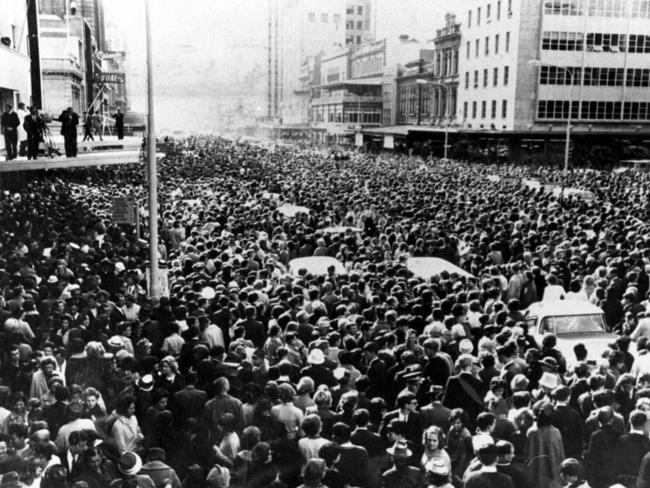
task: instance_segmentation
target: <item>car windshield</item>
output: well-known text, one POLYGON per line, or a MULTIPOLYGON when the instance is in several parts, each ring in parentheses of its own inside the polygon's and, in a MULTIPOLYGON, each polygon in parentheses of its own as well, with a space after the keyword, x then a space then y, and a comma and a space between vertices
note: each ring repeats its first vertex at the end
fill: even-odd
POLYGON ((590 333, 605 332, 602 316, 598 314, 592 314, 588 315, 581 315, 559 316, 545 317, 540 326, 540 333, 544 334, 549 332, 558 335, 567 334, 590 333))

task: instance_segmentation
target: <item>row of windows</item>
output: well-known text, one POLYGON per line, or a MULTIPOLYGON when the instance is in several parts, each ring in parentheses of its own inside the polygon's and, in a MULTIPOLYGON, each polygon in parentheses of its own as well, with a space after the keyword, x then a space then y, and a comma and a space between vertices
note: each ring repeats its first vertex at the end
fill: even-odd
MULTIPOLYGON (((329 21, 329 14, 327 13, 321 13, 320 18, 321 23, 328 23, 329 21)), ((333 23, 337 24, 341 23, 341 15, 339 14, 333 14, 332 19, 333 19, 333 23)), ((308 13, 308 18, 309 22, 316 22, 317 17, 316 13, 308 13)))
MULTIPOLYGON (((492 100, 490 104, 490 114, 492 119, 497 119, 498 100, 492 100)), ((480 116, 481 120, 487 118, 488 101, 480 101, 480 107, 481 111, 480 116)), ((478 102, 474 100, 471 104, 471 119, 478 119, 478 102)), ((501 100, 501 118, 507 118, 507 100, 501 100)), ((469 112, 468 114, 469 102, 463 102, 463 118, 468 119, 469 112)))
MULTIPOLYGON (((499 54, 501 47, 501 34, 495 34, 493 48, 495 54, 499 54)), ((490 36, 485 36, 483 44, 484 55, 489 57, 491 48, 490 36)), ((481 39, 477 38, 474 42, 474 55, 478 58, 481 52, 481 39)), ((510 32, 506 32, 504 38, 504 44, 503 48, 506 53, 510 51, 510 32)), ((469 59, 471 54, 471 41, 466 41, 466 58, 469 59)))
POLYGON ((381 109, 361 109, 361 111, 353 108, 343 110, 339 104, 334 106, 324 106, 313 109, 313 120, 316 122, 343 123, 369 123, 378 124, 381 120, 381 109))
POLYGON ((588 51, 601 52, 619 52, 642 53, 650 53, 650 35, 633 34, 629 35, 612 33, 589 33, 585 36, 580 32, 543 31, 542 40, 542 50, 549 50, 572 51, 581 51, 584 49, 588 51))
POLYGON ((538 100, 537 115, 539 119, 567 119, 569 114, 569 108, 571 108, 571 117, 575 119, 590 120, 650 120, 650 102, 628 102, 592 101, 574 101, 570 104, 568 100, 538 100))
MULTIPOLYGON (((494 67, 492 70, 492 86, 498 86, 499 80, 499 67, 494 67)), ((489 69, 483 69, 482 78, 482 84, 483 88, 488 87, 490 78, 489 75, 489 69)), ((509 82, 509 66, 504 66, 502 71, 503 77, 503 86, 507 86, 509 82)), ((473 88, 479 88, 479 70, 474 70, 473 81, 473 88)), ((470 72, 465 72, 465 89, 469 89, 470 83, 470 72)))
POLYGON ((628 68, 626 77, 624 68, 587 67, 583 70, 579 67, 570 67, 542 66, 540 70, 540 85, 567 85, 571 84, 571 79, 573 74, 573 85, 581 85, 581 81, 584 86, 615 86, 642 87, 650 87, 650 69, 644 69, 628 68))
POLYGON ((427 117, 432 114, 437 117, 444 116, 447 112, 447 108, 448 100, 451 108, 450 113, 455 113, 456 107, 457 92, 455 87, 451 87, 448 95, 445 89, 437 89, 433 90, 427 89, 419 91, 417 86, 400 87, 399 96, 399 112, 402 117, 417 115, 418 108, 421 115, 427 117), (418 105, 418 90, 422 101, 418 105))
MULTIPOLYGON (((512 0, 497 0, 494 4, 494 10, 492 9, 493 3, 488 3, 485 7, 485 21, 489 23, 492 20, 494 11, 494 17, 497 21, 501 19, 502 7, 502 3, 506 3, 506 13, 509 18, 512 14, 512 0)), ((480 26, 482 21, 482 15, 483 11, 481 6, 476 9, 476 26, 480 26)), ((471 28, 472 24, 472 10, 469 10, 467 20, 467 28, 471 28)))
POLYGON ((437 76, 446 76, 458 74, 458 50, 446 49, 444 50, 437 50, 435 57, 435 65, 434 74, 437 76))
MULTIPOLYGON (((346 13, 349 15, 353 15, 355 12, 355 7, 353 6, 351 6, 346 8, 346 13)), ((357 15, 363 15, 363 6, 357 6, 356 9, 357 15)))
POLYGON ((384 65, 384 57, 383 53, 370 56, 364 56, 363 58, 357 59, 352 62, 351 69, 353 78, 375 74, 382 73, 384 65))
POLYGON ((581 16, 586 14, 593 17, 620 18, 650 18, 650 0, 547 0, 544 5, 544 12, 548 15, 581 16))

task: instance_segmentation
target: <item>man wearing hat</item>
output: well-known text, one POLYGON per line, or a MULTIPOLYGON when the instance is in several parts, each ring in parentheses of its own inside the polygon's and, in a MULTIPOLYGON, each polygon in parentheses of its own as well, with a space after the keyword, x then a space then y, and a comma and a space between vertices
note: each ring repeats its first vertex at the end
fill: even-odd
POLYGON ((405 429, 404 436, 417 450, 422 446, 422 424, 419 412, 417 412, 418 402, 416 395, 410 392, 399 394, 396 400, 396 409, 385 414, 380 425, 379 432, 386 443, 388 436, 388 426, 393 419, 399 419, 405 423, 405 429))
POLYGON ((382 473, 381 478, 382 487, 389 488, 415 488, 423 486, 422 472, 419 469, 408 464, 409 459, 413 454, 405 441, 399 441, 385 451, 391 456, 392 464, 391 468, 382 473))
POLYGON ((325 356, 321 348, 315 347, 309 353, 307 361, 309 365, 302 369, 300 373, 301 376, 308 376, 312 378, 317 387, 324 384, 331 388, 338 384, 338 383, 331 370, 324 366, 325 360, 325 356))
POLYGON ((125 486, 141 488, 157 488, 151 477, 145 474, 139 474, 143 466, 140 456, 133 452, 127 451, 122 454, 118 464, 119 478, 111 482, 110 488, 121 488, 125 486))

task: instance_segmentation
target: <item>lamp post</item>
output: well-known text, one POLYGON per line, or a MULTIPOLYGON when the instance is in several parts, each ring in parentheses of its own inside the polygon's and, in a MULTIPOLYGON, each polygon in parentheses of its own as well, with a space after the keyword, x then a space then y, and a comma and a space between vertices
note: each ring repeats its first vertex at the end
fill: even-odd
MULTIPOLYGON (((445 89, 445 95, 448 100, 449 96, 449 88, 447 84, 441 83, 436 82, 423 79, 417 79, 416 82, 418 84, 418 88, 423 85, 428 85, 440 87, 445 89)), ((449 121, 447 120, 445 121, 444 142, 444 153, 443 158, 446 159, 448 158, 448 137, 449 121)), ((445 105, 445 119, 449 118, 448 117, 449 111, 449 99, 445 105)), ((419 112, 418 115, 418 125, 420 125, 419 122, 419 112)))
POLYGON ((570 82, 569 91, 569 106, 566 129, 564 160, 564 171, 567 172, 569 167, 570 140, 571 134, 572 112, 573 97, 574 71, 567 67, 555 65, 543 62, 537 59, 532 59, 528 61, 530 65, 538 67, 552 67, 563 70, 569 75, 570 82))
POLYGON ((157 189, 156 142, 154 120, 153 85, 153 69, 151 37, 150 0, 145 0, 146 40, 147 68, 147 105, 148 109, 147 118, 147 163, 149 195, 149 243, 150 277, 149 293, 152 298, 158 299, 161 292, 159 278, 158 247, 158 212, 157 189))

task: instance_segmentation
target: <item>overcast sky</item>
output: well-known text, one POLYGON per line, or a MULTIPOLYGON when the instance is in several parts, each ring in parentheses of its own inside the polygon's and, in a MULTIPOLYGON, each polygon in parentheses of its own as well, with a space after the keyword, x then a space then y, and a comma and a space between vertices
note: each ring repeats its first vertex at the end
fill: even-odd
MULTIPOLYGON (((252 70, 256 63, 262 70, 262 78, 266 59, 267 19, 268 0, 150 0, 151 8, 155 88, 156 98, 171 97, 177 98, 179 102, 174 110, 180 109, 186 101, 180 102, 185 97, 200 103, 203 98, 212 96, 226 85, 252 70)), ((107 21, 123 34, 126 41, 130 96, 133 110, 144 111, 145 103, 144 99, 146 75, 144 0, 107 0, 105 4, 107 21)), ((469 0, 379 0, 379 8, 387 12, 403 12, 406 3, 440 7, 440 19, 431 19, 431 35, 442 25, 444 12, 454 9, 458 10, 469 0)), ((156 120, 163 115, 157 109, 156 120)), ((165 114, 170 123, 173 114, 165 114)), ((258 93, 262 101, 264 93, 258 93)))

